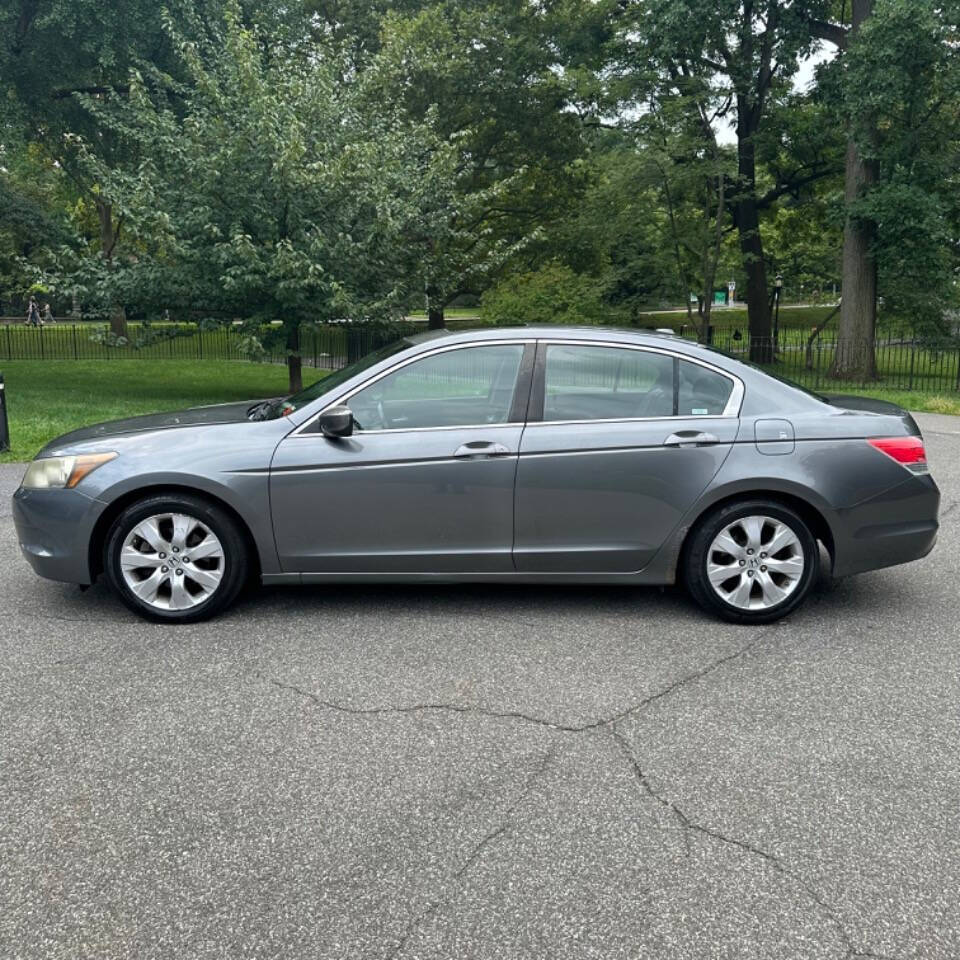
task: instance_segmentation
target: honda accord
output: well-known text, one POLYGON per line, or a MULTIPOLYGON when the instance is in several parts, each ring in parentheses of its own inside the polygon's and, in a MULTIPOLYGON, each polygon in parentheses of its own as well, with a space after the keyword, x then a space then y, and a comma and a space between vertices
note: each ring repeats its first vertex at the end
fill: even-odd
POLYGON ((915 560, 928 554, 937 540, 939 492, 930 476, 920 430, 907 411, 875 400, 820 397, 709 348, 674 337, 626 330, 545 327, 426 333, 396 343, 324 378, 300 394, 272 401, 221 405, 128 419, 77 430, 49 443, 29 466, 12 505, 22 553, 40 576, 88 586, 102 575, 129 608, 154 621, 181 623, 207 618, 227 608, 247 584, 317 584, 348 581, 682 584, 703 608, 730 621, 764 624, 789 614, 809 595, 824 555, 837 578, 915 560))

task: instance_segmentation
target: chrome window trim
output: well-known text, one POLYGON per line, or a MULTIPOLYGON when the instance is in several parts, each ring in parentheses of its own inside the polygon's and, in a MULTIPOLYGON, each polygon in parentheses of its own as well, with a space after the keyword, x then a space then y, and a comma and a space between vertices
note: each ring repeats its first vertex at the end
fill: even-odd
POLYGON ((612 341, 578 340, 570 339, 540 339, 539 343, 549 346, 554 345, 567 345, 626 349, 658 354, 693 363, 724 377, 731 381, 734 386, 722 414, 689 415, 673 415, 662 417, 595 419, 560 421, 549 421, 545 420, 529 422, 527 426, 554 424, 612 423, 627 422, 645 422, 667 420, 735 419, 739 417, 745 391, 744 383, 739 377, 711 363, 674 350, 641 344, 631 344, 612 341))
POLYGON ((532 421, 527 423, 527 427, 538 427, 568 425, 600 424, 639 423, 664 422, 675 422, 691 420, 695 421, 708 420, 736 420, 737 416, 732 416, 725 414, 701 415, 694 415, 650 417, 618 418, 571 420, 554 420, 532 421))
MULTIPOLYGON (((355 395, 383 378, 392 374, 413 363, 442 353, 493 346, 536 344, 536 338, 531 337, 523 339, 513 339, 495 340, 461 343, 443 346, 413 356, 399 362, 338 397, 329 403, 320 411, 291 433, 289 437, 305 436, 309 438, 323 435, 318 431, 308 429, 331 407, 344 404, 355 395)), ((508 421, 494 424, 472 424, 459 426, 417 427, 369 430, 358 431, 364 436, 386 434, 473 429, 488 429, 511 426, 523 426, 523 421, 508 421)))
MULTIPOLYGON (((324 437, 319 431, 309 429, 331 407, 346 403, 353 396, 379 380, 414 362, 447 352, 490 346, 539 344, 546 345, 567 345, 636 350, 663 355, 696 364, 725 377, 733 383, 733 389, 722 414, 677 416, 551 421, 526 421, 526 426, 572 425, 596 423, 639 423, 665 421, 735 419, 739 417, 745 391, 744 383, 739 377, 713 364, 677 351, 648 345, 596 340, 535 338, 521 339, 498 339, 441 346, 397 363, 332 401, 320 411, 291 433, 288 437, 324 437)), ((488 429, 512 426, 524 426, 524 421, 509 421, 495 424, 475 424, 456 426, 416 427, 358 431, 364 436, 391 434, 402 432, 415 433, 472 429, 488 429)))

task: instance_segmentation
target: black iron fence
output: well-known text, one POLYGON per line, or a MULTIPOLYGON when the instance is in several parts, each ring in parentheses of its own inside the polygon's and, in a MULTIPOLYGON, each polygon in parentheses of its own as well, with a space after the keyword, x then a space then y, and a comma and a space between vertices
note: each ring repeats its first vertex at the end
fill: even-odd
MULTIPOLYGON (((37 327, 21 324, 0 324, 0 360, 242 360, 253 359, 265 362, 286 363, 288 350, 275 331, 266 330, 255 342, 249 333, 233 326, 206 328, 191 324, 142 326, 134 323, 128 324, 126 338, 119 340, 102 327, 84 323, 59 323, 37 327)), ((337 369, 388 343, 422 329, 422 325, 408 323, 386 324, 307 324, 301 327, 299 352, 305 365, 323 369, 337 369)))
MULTIPOLYGON (((941 392, 960 391, 960 339, 933 341, 904 332, 881 333, 871 344, 844 340, 829 332, 814 336, 802 330, 785 331, 775 340, 753 341, 735 331, 719 330, 714 333, 713 346, 740 359, 758 361, 763 368, 815 390, 844 392, 856 387, 881 387, 892 390, 941 392)), ((148 359, 189 360, 258 360, 285 364, 288 350, 265 331, 262 351, 253 350, 249 334, 232 325, 206 329, 192 324, 143 327, 129 323, 127 342, 119 343, 100 326, 82 323, 64 323, 32 328, 21 323, 0 325, 0 360, 125 360, 148 359)), ((307 324, 300 328, 300 354, 306 366, 334 370, 399 338, 423 329, 423 324, 307 324)))
POLYGON ((752 340, 733 331, 714 331, 713 346, 740 359, 753 361, 767 371, 797 382, 813 390, 847 392, 853 387, 870 387, 901 391, 923 391, 940 393, 960 390, 960 341, 955 339, 936 341, 901 332, 882 333, 872 342, 846 340, 829 333, 815 336, 800 330, 782 332, 777 339, 752 340))

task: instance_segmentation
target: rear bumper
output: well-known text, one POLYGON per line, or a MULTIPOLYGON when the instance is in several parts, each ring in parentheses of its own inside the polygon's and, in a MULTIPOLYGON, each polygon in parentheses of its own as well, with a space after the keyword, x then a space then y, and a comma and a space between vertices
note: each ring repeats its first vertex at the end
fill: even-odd
POLYGON ((89 544, 96 521, 105 505, 75 490, 25 490, 21 488, 14 493, 12 504, 13 520, 22 554, 37 574, 47 579, 87 585, 92 582, 89 558, 89 544))
POLYGON ((936 544, 939 527, 938 519, 940 493, 933 479, 929 476, 909 478, 897 486, 852 508, 838 511, 834 530, 835 540, 834 575, 839 577, 880 569, 921 559, 930 553, 936 544))

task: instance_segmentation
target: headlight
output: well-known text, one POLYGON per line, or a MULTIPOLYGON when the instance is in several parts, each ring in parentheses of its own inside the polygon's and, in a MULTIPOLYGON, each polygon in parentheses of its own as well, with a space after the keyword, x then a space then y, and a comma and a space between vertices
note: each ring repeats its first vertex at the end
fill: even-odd
POLYGON ((33 461, 28 468, 22 482, 22 487, 28 489, 73 488, 93 470, 117 457, 117 452, 48 458, 33 461))

